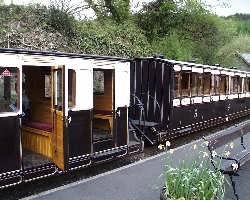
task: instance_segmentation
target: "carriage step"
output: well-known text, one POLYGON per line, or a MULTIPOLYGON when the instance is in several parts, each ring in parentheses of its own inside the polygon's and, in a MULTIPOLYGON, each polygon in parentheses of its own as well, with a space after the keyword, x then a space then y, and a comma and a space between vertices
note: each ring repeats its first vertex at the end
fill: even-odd
POLYGON ((135 120, 131 120, 132 123, 136 125, 140 125, 148 127, 153 127, 159 124, 155 122, 145 121, 135 120))

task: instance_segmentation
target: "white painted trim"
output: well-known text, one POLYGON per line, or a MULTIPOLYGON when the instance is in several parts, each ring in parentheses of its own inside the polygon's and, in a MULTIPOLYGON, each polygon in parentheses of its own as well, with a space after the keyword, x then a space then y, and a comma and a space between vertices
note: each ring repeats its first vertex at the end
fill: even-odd
POLYGON ((236 73, 233 75, 237 76, 241 76, 243 74, 241 73, 236 73))
POLYGON ((245 78, 247 75, 248 74, 242 74, 239 76, 245 78))
POLYGON ((238 98, 238 94, 230 94, 229 96, 228 94, 228 99, 233 99, 238 98))
POLYGON ((227 99, 227 95, 220 95, 220 100, 226 100, 227 99))
POLYGON ((211 73, 211 69, 210 68, 206 68, 205 67, 204 72, 209 73, 211 73))
MULTIPOLYGON (((22 59, 22 65, 35 66, 55 66, 59 64, 63 64, 62 63, 58 63, 59 58, 52 56, 36 55, 21 55, 22 59)), ((61 58, 61 60, 64 60, 64 58, 61 58)))
POLYGON ((4 117, 8 117, 17 116, 22 113, 19 111, 17 112, 6 112, 0 113, 0 118, 4 117))
POLYGON ((204 96, 203 98, 203 102, 210 102, 210 96, 204 96))
POLYGON ((181 71, 181 66, 177 65, 174 65, 174 71, 179 72, 177 71, 181 71))
POLYGON ((248 91, 246 94, 246 97, 250 97, 250 93, 248 91))
POLYGON ((68 105, 68 98, 69 94, 68 89, 68 68, 67 66, 63 66, 65 67, 65 77, 64 84, 65 90, 63 92, 65 101, 64 99, 64 102, 65 116, 68 116, 68 108, 69 110, 68 105))
POLYGON ((211 97, 211 101, 219 101, 220 96, 214 95, 212 96, 211 97))
POLYGON ((239 98, 245 98, 246 97, 246 93, 241 93, 243 94, 239 94, 239 98))
POLYGON ((179 100, 181 99, 174 99, 173 102, 173 106, 175 107, 180 106, 181 101, 179 100))
POLYGON ((182 71, 191 71, 191 67, 189 66, 183 65, 182 67, 182 71))
POLYGON ((234 76, 234 72, 232 72, 228 71, 226 75, 230 76, 234 76))
POLYGON ((115 69, 115 95, 115 110, 116 110, 120 107, 129 107, 130 103, 130 63, 128 62, 118 62, 115 69))
POLYGON ((203 68, 192 67, 192 72, 201 73, 202 75, 203 71, 203 68))
POLYGON ((191 100, 192 103, 202 103, 202 97, 193 97, 191 100))
POLYGON ((218 70, 211 70, 211 74, 215 74, 216 75, 220 74, 220 71, 218 70))
POLYGON ((187 97, 189 98, 183 98, 181 101, 182 106, 183 105, 187 105, 191 104, 191 103, 190 99, 192 98, 187 97))
POLYGON ((6 68, 4 67, 13 68, 17 68, 19 71, 19 81, 18 85, 20 90, 19 93, 19 106, 18 104, 19 110, 16 112, 0 112, 0 117, 4 117, 15 116, 22 114, 22 70, 21 59, 20 55, 10 54, 1 54, 0 52, 0 58, 1 60, 0 67, 6 68))

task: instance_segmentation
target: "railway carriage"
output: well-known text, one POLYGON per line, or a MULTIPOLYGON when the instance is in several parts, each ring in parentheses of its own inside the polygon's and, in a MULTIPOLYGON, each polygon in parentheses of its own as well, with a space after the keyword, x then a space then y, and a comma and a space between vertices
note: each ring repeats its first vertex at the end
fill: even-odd
POLYGON ((127 60, 109 57, 86 56, 82 55, 9 49, 0 49, 0 124, 1 128, 0 135, 0 157, 1 161, 0 170, 0 188, 20 183, 87 166, 142 151, 142 142, 133 136, 135 131, 129 131, 128 122, 128 109, 130 98, 129 90, 130 64, 127 60))
POLYGON ((152 144, 168 139, 172 139, 180 136, 220 124, 238 118, 248 115, 250 112, 250 73, 242 71, 214 66, 203 65, 187 62, 182 62, 158 58, 146 58, 144 59, 135 59, 131 65, 131 85, 132 103, 133 107, 137 107, 137 112, 133 110, 130 113, 130 118, 131 124, 139 130, 143 138, 152 144))

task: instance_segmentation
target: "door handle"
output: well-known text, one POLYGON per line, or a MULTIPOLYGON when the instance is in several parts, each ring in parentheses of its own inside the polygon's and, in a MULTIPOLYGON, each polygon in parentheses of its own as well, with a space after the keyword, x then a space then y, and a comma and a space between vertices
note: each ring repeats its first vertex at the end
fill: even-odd
POLYGON ((119 110, 117 111, 116 112, 117 116, 120 117, 120 110, 119 110))

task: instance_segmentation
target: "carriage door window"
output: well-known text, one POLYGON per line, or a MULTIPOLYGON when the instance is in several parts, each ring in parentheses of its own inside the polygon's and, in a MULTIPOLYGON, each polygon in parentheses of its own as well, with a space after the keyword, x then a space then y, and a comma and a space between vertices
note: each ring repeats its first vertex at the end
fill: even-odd
POLYGON ((204 79, 203 83, 204 93, 205 96, 210 96, 211 81, 211 74, 209 73, 204 73, 204 79))
POLYGON ((175 72, 174 87, 174 98, 180 98, 180 73, 179 72, 175 72))
POLYGON ((230 77, 228 76, 226 76, 226 94, 229 94, 229 88, 230 90, 229 86, 229 83, 230 77))
POLYGON ((190 97, 190 93, 191 93, 190 89, 191 73, 187 72, 182 72, 181 77, 181 93, 182 97, 190 97))
POLYGON ((68 72, 68 104, 69 108, 74 108, 76 104, 76 74, 75 70, 71 69, 69 69, 68 72))
POLYGON ((197 93, 199 91, 197 89, 199 88, 197 87, 198 85, 197 81, 198 83, 198 74, 196 73, 192 73, 191 76, 191 80, 192 92, 192 96, 195 97, 198 95, 197 93))
POLYGON ((238 93, 238 81, 237 77, 231 77, 231 83, 230 87, 231 85, 230 90, 233 95, 234 94, 238 93))
POLYGON ((250 92, 250 79, 249 78, 245 78, 244 84, 245 90, 245 92, 248 92, 246 93, 250 92))
POLYGON ((237 77, 238 82, 237 80, 238 84, 238 93, 242 93, 242 77, 237 77))
POLYGON ((225 75, 221 75, 220 80, 220 93, 221 95, 225 95, 227 90, 227 86, 226 77, 225 75))
POLYGON ((20 86, 19 81, 20 83, 19 77, 20 79, 20 73, 18 68, 11 68, 9 67, 5 68, 1 68, 0 66, 0 112, 18 112, 20 107, 20 97, 19 99, 20 93, 20 86))
POLYGON ((62 70, 58 69, 54 72, 54 91, 53 89, 54 95, 53 94, 54 100, 54 105, 57 110, 62 110, 63 102, 63 95, 62 93, 63 89, 62 74, 62 70))
POLYGON ((219 95, 220 93, 220 76, 218 75, 214 75, 214 95, 219 95))

